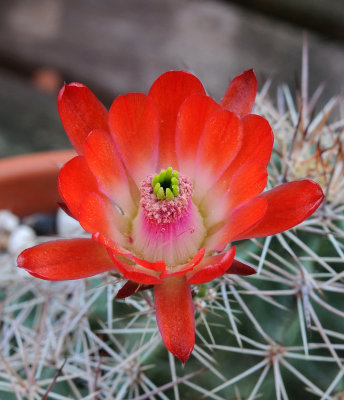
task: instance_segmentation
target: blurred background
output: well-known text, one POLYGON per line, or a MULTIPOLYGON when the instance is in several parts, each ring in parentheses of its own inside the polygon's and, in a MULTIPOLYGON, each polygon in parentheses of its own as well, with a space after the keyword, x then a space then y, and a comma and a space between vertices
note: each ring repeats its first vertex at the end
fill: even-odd
POLYGON ((60 124, 56 108, 56 95, 63 82, 77 81, 87 84, 108 107, 116 95, 130 91, 147 91, 156 77, 168 69, 187 69, 193 72, 202 80, 210 95, 220 99, 232 77, 246 69, 254 67, 261 87, 268 78, 273 80, 268 94, 275 99, 277 85, 284 81, 295 90, 300 79, 302 41, 306 31, 308 39, 310 72, 309 89, 310 94, 324 81, 326 86, 322 96, 325 100, 343 90, 344 54, 344 9, 342 0, 247 0, 241 1, 184 0, 0 0, 0 157, 28 152, 68 147, 69 143, 60 124))
MULTIPOLYGON (((148 342, 150 334, 134 332, 139 325, 155 330, 155 321, 150 319, 149 297, 140 304, 141 297, 134 303, 116 302, 114 318, 118 331, 98 335, 98 327, 112 326, 112 300, 118 288, 112 281, 95 280, 52 284, 38 280, 26 280, 5 258, 6 270, 1 269, 0 308, 5 315, 0 322, 8 348, 5 355, 24 384, 18 384, 18 390, 44 391, 67 353, 68 361, 62 373, 68 378, 52 388, 62 398, 75 398, 75 392, 85 393, 99 387, 114 392, 119 381, 123 384, 117 398, 124 398, 126 392, 147 376, 160 388, 164 385, 190 373, 201 374, 193 381, 202 388, 218 391, 224 381, 240 376, 250 376, 257 360, 255 347, 248 342, 253 351, 230 353, 222 349, 238 349, 236 334, 228 335, 229 326, 238 314, 239 333, 252 340, 261 341, 260 332, 250 316, 251 310, 263 330, 287 349, 297 374, 296 379, 283 362, 289 357, 280 357, 265 335, 262 346, 257 346, 263 360, 271 353, 274 367, 259 374, 264 399, 273 399, 285 380, 288 394, 294 399, 315 399, 309 389, 319 385, 318 398, 343 399, 343 368, 335 363, 343 358, 343 293, 342 276, 343 254, 343 154, 341 144, 343 120, 327 129, 328 115, 313 122, 306 141, 305 118, 297 130, 298 118, 292 114, 282 123, 270 108, 267 112, 272 126, 281 126, 276 137, 280 152, 281 171, 290 175, 279 176, 279 162, 272 170, 272 183, 306 176, 319 177, 324 183, 329 201, 313 222, 276 238, 242 243, 238 252, 256 266, 263 267, 261 280, 251 281, 259 290, 276 291, 277 307, 267 308, 267 298, 253 296, 247 280, 236 277, 235 285, 226 286, 219 281, 197 297, 198 323, 198 354, 184 367, 178 364, 176 372, 162 345, 158 350, 148 342), (324 132, 333 143, 323 153, 319 165, 313 154, 324 132), (211 342, 213 333, 222 347, 208 359, 204 357, 203 343, 211 342), (99 365, 114 367, 119 373, 101 375, 99 365), (308 336, 312 359, 302 353, 308 336), (88 323, 79 323, 81 303, 88 323), (316 325, 306 332, 305 323, 311 325, 310 308, 316 325), (45 340, 44 328, 54 333, 45 340), (279 362, 283 368, 283 380, 279 374, 279 362), (331 339, 324 341, 324 328, 331 339), (303 380, 301 372, 313 382, 303 380), (203 365, 211 369, 203 374, 203 365), (320 331, 318 320, 325 325, 320 331), (56 351, 55 334, 59 344, 56 351), (89 367, 90 358, 95 364, 89 367)), ((151 84, 161 73, 171 69, 189 69, 200 78, 211 96, 220 100, 232 78, 244 70, 254 67, 261 90, 266 82, 271 82, 267 95, 276 104, 278 85, 286 82, 295 96, 300 86, 303 43, 308 42, 309 66, 308 92, 310 96, 324 83, 324 90, 314 114, 332 97, 344 90, 344 0, 0 0, 0 157, 37 151, 70 147, 57 113, 56 96, 63 82, 79 81, 85 84, 109 107, 116 96, 131 91, 148 91, 151 84)), ((225 387, 225 399, 240 398, 239 392, 250 393, 259 376, 253 374, 236 388, 225 387)), ((0 398, 13 399, 10 395, 12 380, 3 372, 0 381, 0 398)), ((202 398, 190 383, 182 387, 183 398, 202 398)), ((26 190, 37 201, 36 190, 26 190)), ((148 386, 154 394, 155 386, 148 386)))

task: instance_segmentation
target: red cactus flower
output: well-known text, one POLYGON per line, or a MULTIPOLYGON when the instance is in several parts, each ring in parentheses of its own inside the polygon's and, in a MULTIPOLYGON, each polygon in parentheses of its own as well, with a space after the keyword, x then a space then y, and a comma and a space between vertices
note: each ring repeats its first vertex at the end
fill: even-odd
POLYGON ((227 250, 228 243, 243 239, 272 235, 293 227, 311 215, 321 203, 323 196, 321 188, 313 181, 305 180, 286 183, 268 191, 263 191, 267 182, 267 166, 272 152, 273 134, 268 122, 258 115, 250 114, 256 95, 257 81, 252 69, 236 77, 230 84, 222 100, 218 104, 207 95, 200 81, 192 74, 182 71, 167 71, 154 82, 148 94, 130 93, 116 98, 108 112, 87 87, 78 83, 65 84, 58 96, 58 108, 63 125, 78 155, 63 166, 59 176, 59 190, 69 210, 87 232, 92 233, 92 239, 59 240, 41 244, 25 251, 18 257, 18 265, 36 277, 51 280, 79 279, 112 270, 118 270, 128 281, 120 291, 117 297, 124 297, 153 285, 158 326, 167 349, 185 363, 193 349, 195 337, 194 314, 190 285, 205 283, 228 273, 247 275, 254 273, 253 269, 234 260, 235 246, 227 250))

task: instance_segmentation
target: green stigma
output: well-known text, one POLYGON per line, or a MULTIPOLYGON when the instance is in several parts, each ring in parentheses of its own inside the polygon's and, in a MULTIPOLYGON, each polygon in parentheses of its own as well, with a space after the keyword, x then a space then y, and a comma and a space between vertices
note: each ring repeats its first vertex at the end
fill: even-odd
POLYGON ((152 185, 155 196, 160 200, 173 200, 179 193, 179 184, 178 175, 179 177, 178 171, 174 171, 171 166, 165 170, 161 170, 161 172, 153 177, 152 181, 152 185))

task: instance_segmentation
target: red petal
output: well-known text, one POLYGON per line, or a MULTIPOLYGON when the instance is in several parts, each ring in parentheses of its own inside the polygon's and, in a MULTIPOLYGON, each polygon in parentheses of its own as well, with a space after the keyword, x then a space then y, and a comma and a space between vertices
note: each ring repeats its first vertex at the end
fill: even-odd
POLYGON ((127 279, 135 282, 149 285, 161 283, 163 281, 159 278, 159 274, 153 271, 148 270, 144 268, 134 264, 133 265, 122 262, 115 257, 117 255, 109 253, 115 266, 122 275, 127 279))
POLYGON ((70 210, 76 218, 78 218, 79 210, 82 200, 87 193, 92 192, 98 192, 98 185, 95 178, 89 169, 83 156, 77 156, 66 163, 61 170, 58 179, 58 185, 60 194, 70 210))
POLYGON ((229 188, 228 206, 228 210, 232 210, 247 201, 261 193, 264 189, 267 182, 268 174, 264 165, 257 161, 253 160, 245 164, 234 174, 231 182, 229 188))
POLYGON ((153 271, 157 271, 161 272, 162 270, 161 277, 162 278, 165 272, 166 268, 166 266, 164 262, 162 261, 151 262, 144 259, 141 259, 133 255, 131 255, 131 258, 139 265, 143 267, 153 271))
POLYGON ((192 259, 191 261, 186 264, 173 268, 173 272, 167 274, 167 276, 172 277, 177 277, 186 275, 186 273, 194 269, 202 260, 204 256, 206 248, 201 248, 195 255, 192 259))
POLYGON ((243 165, 233 176, 228 189, 220 199, 216 194, 210 191, 202 202, 202 209, 208 210, 206 221, 206 226, 212 226, 224 220, 230 213, 234 209, 262 192, 266 185, 268 176, 265 166, 260 161, 252 160, 243 165))
POLYGON ((209 210, 211 210, 214 203, 211 199, 215 200, 221 198, 228 189, 233 176, 237 170, 249 161, 254 160, 259 161, 266 167, 270 159, 273 143, 273 134, 269 123, 262 117, 255 115, 248 115, 241 120, 243 133, 241 146, 239 151, 234 159, 224 173, 207 194, 206 198, 204 200, 205 204, 210 204, 209 210))
POLYGON ((159 153, 159 164, 160 168, 166 168, 170 166, 177 168, 178 166, 176 156, 175 144, 176 122, 178 112, 184 100, 193 94, 206 94, 202 84, 194 75, 184 71, 168 71, 159 77, 153 84, 149 92, 149 96, 153 99, 158 111, 160 126, 159 153))
POLYGON ((114 265, 105 248, 99 244, 90 239, 71 239, 69 240, 59 240, 43 243, 31 248, 25 250, 19 255, 17 260, 18 266, 24 269, 34 276, 44 279, 51 280, 70 280, 84 278, 115 269, 114 265))
POLYGON ((87 232, 92 233, 100 232, 103 235, 122 245, 122 246, 128 244, 128 239, 124 237, 124 234, 128 228, 129 223, 128 219, 119 213, 108 198, 103 195, 95 193, 88 193, 83 199, 79 211, 79 221, 82 226, 87 232))
POLYGON ((158 132, 158 114, 152 99, 141 93, 130 93, 124 96, 120 96, 116 98, 111 107, 109 113, 109 122, 111 131, 122 158, 129 172, 136 182, 139 183, 149 174, 153 173, 157 170, 158 148, 158 143, 159 139, 158 132))
POLYGON ((321 203, 324 197, 322 190, 318 184, 310 180, 303 180, 299 181, 295 181, 284 184, 264 193, 258 197, 266 199, 268 205, 266 214, 262 220, 254 227, 248 231, 239 235, 238 239, 268 236, 285 231, 300 223, 314 213, 321 203))
POLYGON ((113 140, 107 132, 100 130, 93 130, 86 139, 84 147, 85 157, 87 163, 90 169, 96 178, 103 192, 115 202, 127 215, 131 215, 134 213, 135 209, 129 190, 129 185, 124 168, 120 159, 120 156, 116 148, 113 140))
POLYGON ((125 284, 116 294, 116 298, 125 298, 130 296, 141 291, 146 290, 152 287, 151 285, 145 285, 134 282, 129 280, 125 284))
POLYGON ((187 98, 180 108, 177 119, 176 132, 176 149, 179 167, 185 176, 187 176, 193 180, 194 174, 194 166, 200 138, 206 123, 211 114, 220 110, 220 106, 210 97, 202 95, 193 95, 187 98))
POLYGON ((79 83, 72 83, 63 86, 58 95, 57 100, 58 109, 63 126, 73 146, 79 154, 83 154, 83 144, 90 131, 97 128, 101 129, 108 130, 107 117, 108 113, 105 107, 87 87, 79 83))
POLYGON ((229 85, 222 100, 221 101, 221 105, 225 108, 241 116, 242 117, 250 113, 253 107, 256 95, 257 89, 257 80, 253 68, 242 73, 234 78, 229 85))
POLYGON ((251 114, 242 118, 243 142, 240 150, 230 167, 234 173, 240 166, 253 159, 261 161, 266 167, 269 162, 271 155, 274 139, 272 130, 267 120, 259 115, 251 114))
POLYGON ((229 274, 243 275, 246 276, 251 275, 256 273, 256 270, 249 266, 239 261, 234 259, 231 265, 227 270, 226 273, 229 274))
POLYGON ((195 339, 195 334, 194 311, 190 288, 183 276, 179 278, 166 278, 164 282, 154 287, 154 294, 157 322, 162 338, 167 349, 175 356, 184 363, 187 361, 194 347, 195 339))
POLYGON ((197 199, 201 199, 204 194, 220 177, 226 169, 238 152, 240 148, 241 144, 242 133, 240 120, 235 114, 226 110, 222 110, 212 115, 208 120, 205 127, 200 141, 195 168, 197 170, 195 187, 193 196, 197 199))
POLYGON ((216 250, 221 251, 229 242, 241 239, 243 235, 257 225, 264 216, 267 209, 267 200, 263 197, 256 197, 237 208, 230 214, 228 221, 222 228, 208 238, 205 247, 209 250, 216 250))
POLYGON ((188 284, 202 284, 208 282, 221 276, 225 274, 230 267, 233 261, 235 254, 236 247, 234 245, 230 250, 225 253, 209 257, 200 264, 195 270, 188 274, 187 279, 188 284))

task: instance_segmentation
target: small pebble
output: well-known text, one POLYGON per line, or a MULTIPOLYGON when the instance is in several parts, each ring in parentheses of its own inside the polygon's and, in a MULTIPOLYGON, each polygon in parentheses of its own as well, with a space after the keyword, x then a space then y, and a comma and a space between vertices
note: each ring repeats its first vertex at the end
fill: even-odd
POLYGON ((0 210, 0 231, 11 232, 19 225, 19 218, 7 210, 0 210))
POLYGON ((48 235, 55 234, 56 232, 56 214, 42 213, 37 213, 32 215, 31 215, 23 219, 23 223, 33 228, 37 235, 48 235))
POLYGON ((7 245, 7 249, 10 254, 15 255, 27 248, 35 244, 36 236, 35 232, 31 227, 24 225, 19 225, 10 235, 8 239, 7 245))

